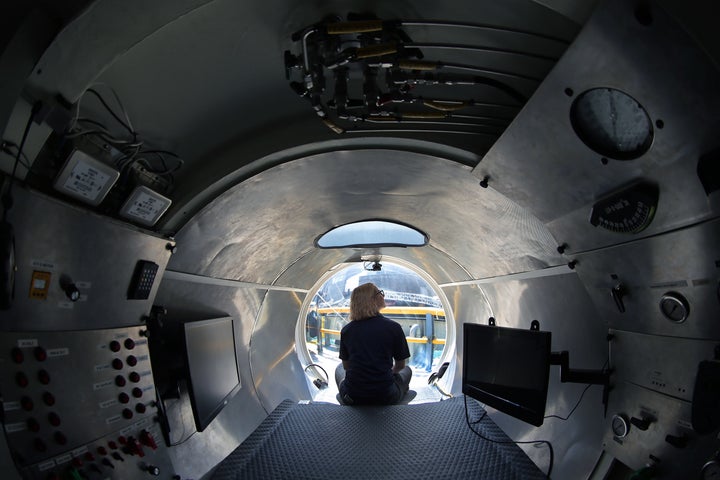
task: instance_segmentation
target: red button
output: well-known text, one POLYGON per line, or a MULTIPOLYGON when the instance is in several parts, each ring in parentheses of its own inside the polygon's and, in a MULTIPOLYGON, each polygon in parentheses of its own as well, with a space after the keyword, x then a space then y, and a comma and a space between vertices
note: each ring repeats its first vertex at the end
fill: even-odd
POLYGON ((50 383, 50 378, 49 373, 45 370, 40 370, 38 373, 38 379, 42 384, 46 385, 50 383))
POLYGON ((114 340, 110 342, 109 347, 112 352, 118 352, 121 348, 121 346, 119 342, 115 340, 114 340))
POLYGON ((34 350, 34 355, 37 360, 42 362, 46 360, 47 358, 47 354, 44 348, 37 346, 34 350))
POLYGON ((137 365, 137 359, 135 356, 131 355, 127 357, 126 362, 129 366, 133 367, 137 365))
POLYGON ((133 418, 134 414, 132 410, 126 408, 126 409, 123 410, 122 414, 125 419, 129 419, 133 418))
POLYGON ((124 377, 121 375, 117 375, 115 378, 115 382, 116 386, 121 387, 125 386, 126 385, 126 381, 124 377))
POLYGON ((55 442, 60 445, 63 445, 67 444, 67 437, 62 433, 58 431, 59 432, 55 432, 54 437, 55 442))
POLYGON ((118 437, 118 441, 121 445, 125 445, 127 442, 127 440, 125 436, 121 435, 118 437))
POLYGON ((40 425, 38 421, 37 420, 33 418, 28 418, 27 423, 28 429, 32 432, 38 432, 40 429, 40 425))
POLYGON ((14 349, 13 347, 11 354, 13 361, 17 364, 21 364, 24 360, 24 355, 21 349, 17 347, 15 347, 14 349))
POLYGON ((130 399, 128 395, 124 392, 121 392, 118 396, 119 403, 126 404, 128 403, 130 399))
POLYGON ((45 392, 43 395, 43 400, 45 404, 49 406, 53 406, 55 403, 55 397, 49 392, 45 392))
POLYGON ((142 397, 143 393, 142 389, 135 387, 134 389, 133 387, 132 393, 133 397, 138 398, 142 397))
POLYGON ((95 459, 94 455, 90 452, 89 451, 84 454, 84 456, 85 460, 90 461, 94 461, 95 459))
POLYGON ((115 358, 112 362, 112 367, 117 370, 121 370, 123 367, 123 363, 121 359, 115 358))
POLYGON ((40 452, 45 452, 47 449, 47 447, 43 440, 36 438, 34 442, 34 446, 37 451, 40 452))
POLYGON ((127 338, 124 342, 125 348, 129 350, 131 350, 135 348, 135 343, 133 339, 129 338, 127 338))
POLYGON ((138 383, 140 380, 140 375, 136 372, 131 372, 128 377, 132 383, 138 383))
POLYGON ((53 426, 58 426, 61 424, 61 420, 59 416, 59 415, 54 412, 50 412, 48 415, 48 419, 49 423, 53 426))
POLYGON ((16 383, 22 388, 28 387, 27 386, 29 382, 27 376, 22 372, 18 372, 16 375, 16 383))
POLYGON ((110 448, 114 450, 118 448, 117 444, 113 441, 109 441, 108 444, 110 448))
POLYGON ((140 414, 144 414, 146 411, 146 405, 142 403, 138 403, 135 408, 136 412, 140 414))
POLYGON ((107 453, 108 453, 106 448, 102 446, 99 446, 97 449, 98 454, 103 455, 107 455, 107 453))
POLYGON ((29 397, 26 396, 21 398, 21 405, 23 409, 27 411, 31 411, 34 407, 34 403, 33 402, 29 397))

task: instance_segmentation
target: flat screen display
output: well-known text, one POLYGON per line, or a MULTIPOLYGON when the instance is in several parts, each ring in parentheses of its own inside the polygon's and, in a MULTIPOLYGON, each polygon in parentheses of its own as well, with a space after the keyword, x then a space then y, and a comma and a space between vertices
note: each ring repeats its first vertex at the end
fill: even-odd
POLYGON ((465 323, 463 330, 463 353, 462 392, 493 408, 536 426, 542 425, 545 411, 549 374, 551 346, 551 333, 547 332, 465 323))
POLYGON ((203 431, 239 390, 240 386, 234 338, 233 319, 229 317, 184 323, 184 339, 189 381, 188 384, 192 408, 197 430, 203 431))

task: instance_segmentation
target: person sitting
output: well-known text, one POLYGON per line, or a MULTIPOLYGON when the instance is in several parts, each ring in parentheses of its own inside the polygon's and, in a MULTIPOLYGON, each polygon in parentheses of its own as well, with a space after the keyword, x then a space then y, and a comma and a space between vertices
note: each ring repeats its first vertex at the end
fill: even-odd
POLYGON ((384 292, 372 283, 366 283, 355 288, 351 293, 349 323, 341 329, 339 357, 343 362, 336 367, 335 375, 341 402, 350 405, 370 404, 383 405, 394 404, 400 401, 408 391, 413 371, 406 364, 410 354, 406 338, 400 324, 380 314, 380 310, 385 308, 384 292))

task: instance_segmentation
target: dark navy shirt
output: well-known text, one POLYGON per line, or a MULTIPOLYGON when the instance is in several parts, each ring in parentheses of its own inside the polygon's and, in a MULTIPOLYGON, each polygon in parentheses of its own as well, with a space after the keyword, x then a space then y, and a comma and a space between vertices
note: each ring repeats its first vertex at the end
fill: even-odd
POLYGON ((398 360, 404 360, 410 357, 409 349, 404 332, 399 324, 381 315, 370 318, 350 321, 341 331, 341 340, 339 352, 339 358, 349 363, 346 370, 345 389, 350 396, 357 399, 384 396, 396 389, 392 372, 393 359, 398 360))

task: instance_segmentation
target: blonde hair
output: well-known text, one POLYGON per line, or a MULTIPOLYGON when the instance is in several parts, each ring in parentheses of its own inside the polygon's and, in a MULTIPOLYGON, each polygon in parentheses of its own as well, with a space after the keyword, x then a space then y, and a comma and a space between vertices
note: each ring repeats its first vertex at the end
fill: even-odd
POLYGON ((363 319, 372 317, 379 314, 379 310, 375 298, 379 288, 372 283, 366 283, 355 288, 351 294, 349 319, 350 321, 363 319))

